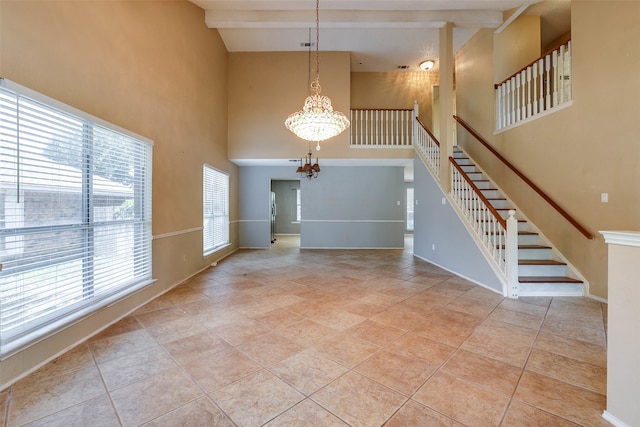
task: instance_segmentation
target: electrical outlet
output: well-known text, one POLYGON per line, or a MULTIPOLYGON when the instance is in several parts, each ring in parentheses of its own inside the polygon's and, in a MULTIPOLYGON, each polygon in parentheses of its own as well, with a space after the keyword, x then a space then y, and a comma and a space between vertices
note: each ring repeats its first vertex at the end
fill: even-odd
POLYGON ((432 251, 435 251, 436 245, 434 244, 432 244, 432 251))

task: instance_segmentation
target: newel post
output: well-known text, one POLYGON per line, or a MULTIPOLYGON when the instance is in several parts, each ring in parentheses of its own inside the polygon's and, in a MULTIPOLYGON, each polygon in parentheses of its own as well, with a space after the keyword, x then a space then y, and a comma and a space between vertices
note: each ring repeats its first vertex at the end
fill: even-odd
POLYGON ((507 224, 505 242, 505 256, 507 283, 507 297, 517 299, 519 290, 518 269, 518 222, 515 216, 515 210, 512 209, 508 211, 509 217, 506 221, 507 224))

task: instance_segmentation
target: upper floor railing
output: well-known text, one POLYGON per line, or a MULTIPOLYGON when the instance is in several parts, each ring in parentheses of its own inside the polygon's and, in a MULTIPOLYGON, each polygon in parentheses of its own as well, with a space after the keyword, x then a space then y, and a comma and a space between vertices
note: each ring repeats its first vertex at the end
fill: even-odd
POLYGON ((395 147, 402 148, 408 148, 412 147, 414 113, 414 109, 351 109, 351 124, 350 128, 351 134, 350 147, 358 147, 373 148, 378 147, 391 148, 395 147))
POLYGON ((495 85, 496 97, 496 130, 500 130, 536 116, 568 103, 572 100, 571 85, 571 40, 555 49, 543 55, 502 82, 495 85))

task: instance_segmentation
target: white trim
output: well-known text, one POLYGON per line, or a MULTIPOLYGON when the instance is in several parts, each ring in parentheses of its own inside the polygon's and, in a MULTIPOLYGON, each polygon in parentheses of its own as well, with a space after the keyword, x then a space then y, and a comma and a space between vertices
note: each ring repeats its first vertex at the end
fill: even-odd
POLYGON ((82 119, 90 121, 141 141, 153 146, 154 142, 150 139, 123 128, 119 126, 80 110, 62 102, 52 98, 7 79, 0 77, 0 86, 36 101, 40 102, 74 115, 82 119))
POLYGON ((390 250, 388 249, 394 250, 405 249, 404 246, 394 247, 345 247, 336 246, 328 247, 323 247, 301 246, 300 249, 326 250, 390 250))
POLYGON ((197 227, 193 228, 166 233, 152 236, 152 240, 155 240, 169 237, 173 237, 179 235, 186 234, 198 231, 202 231, 204 227, 197 227))
POLYGON ((591 299, 595 300, 602 303, 608 304, 608 299, 597 296, 590 294, 588 294, 587 297, 591 299))
POLYGON ((640 247, 640 231, 599 231, 604 237, 606 244, 614 244, 635 247, 640 247))
POLYGON ((530 5, 522 5, 508 18, 503 23, 503 24, 494 31, 494 34, 498 34, 500 33, 505 29, 526 10, 529 6, 530 5))
POLYGON ((603 418, 612 424, 617 427, 630 427, 625 423, 614 416, 609 412, 607 410, 603 411, 602 418, 603 418))
POLYGON ((238 220, 234 222, 241 223, 259 223, 270 222, 270 220, 238 220))
POLYGON ((502 128, 494 131, 492 135, 497 135, 509 130, 511 130, 524 124, 532 122, 538 119, 551 114, 572 106, 574 100, 570 100, 532 116, 521 120, 508 126, 502 128))

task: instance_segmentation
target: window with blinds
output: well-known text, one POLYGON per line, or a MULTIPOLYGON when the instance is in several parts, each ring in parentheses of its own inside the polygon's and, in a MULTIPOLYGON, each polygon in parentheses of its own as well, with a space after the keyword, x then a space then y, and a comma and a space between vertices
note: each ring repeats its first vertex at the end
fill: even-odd
POLYGON ((152 142, 4 79, 0 79, 0 265, 0 356, 6 356, 151 282, 151 194, 152 142))
POLYGON ((219 171, 205 164, 203 167, 203 249, 204 255, 208 255, 220 248, 229 244, 229 175, 219 171))

